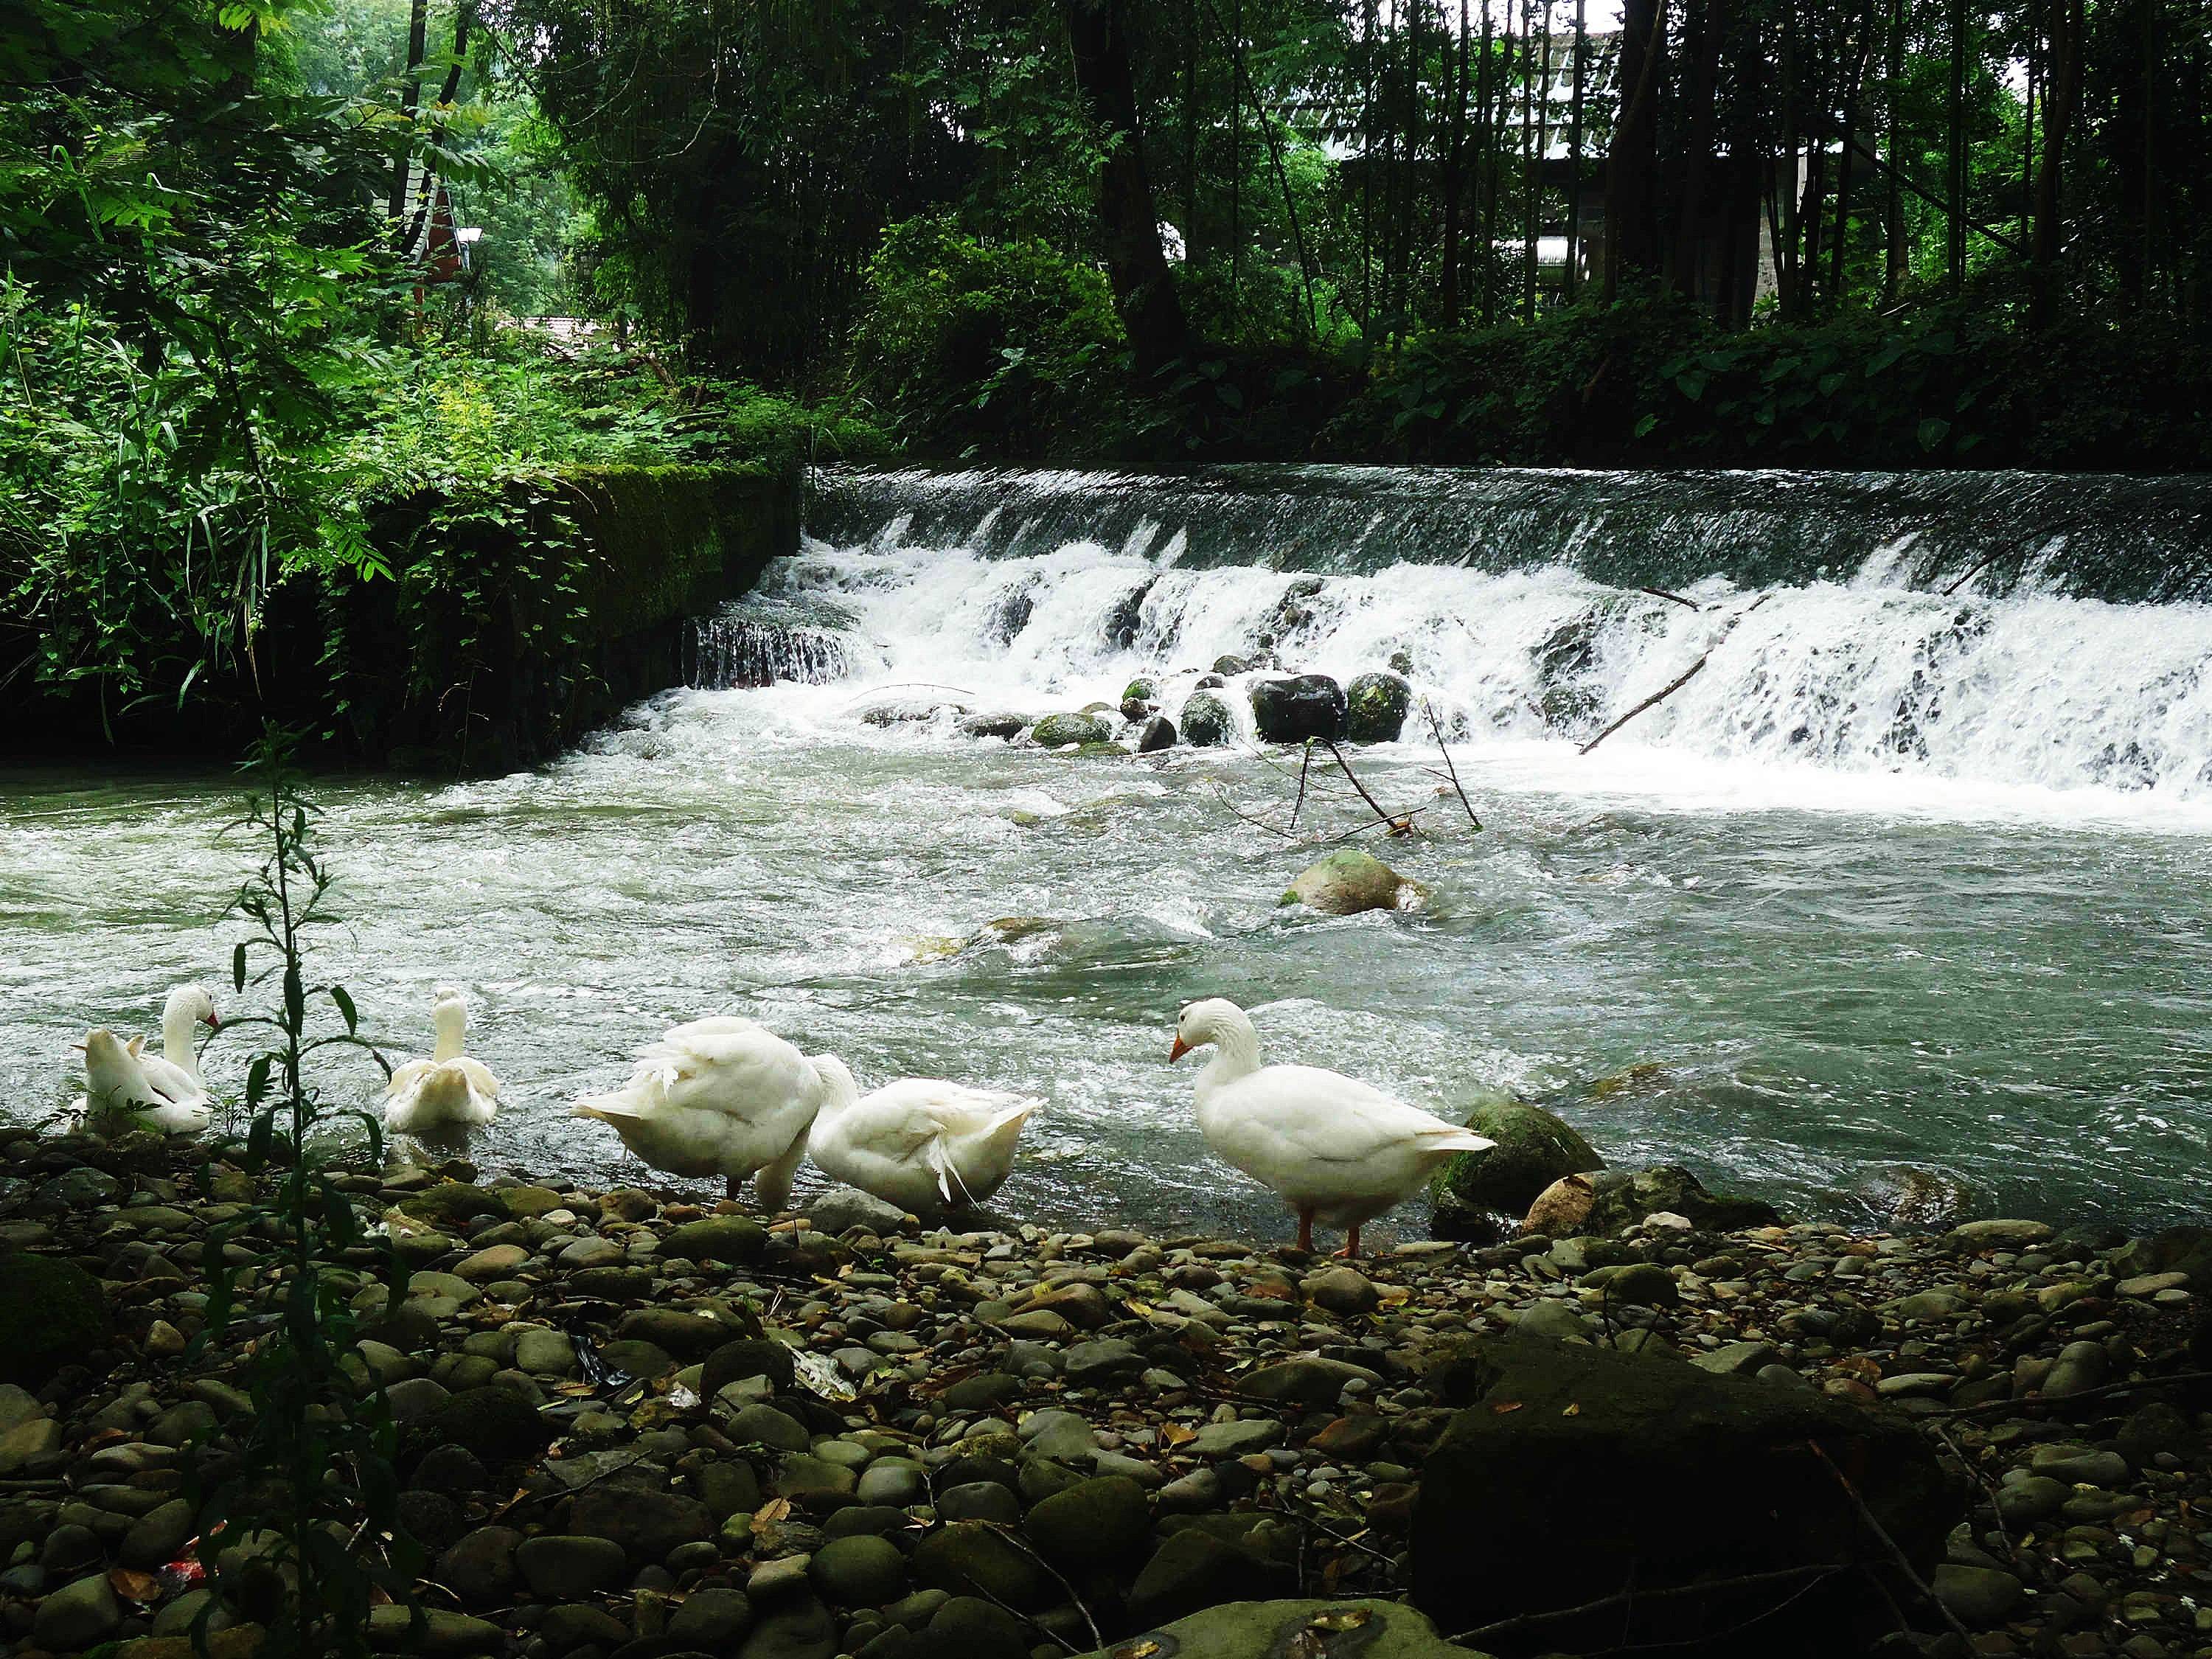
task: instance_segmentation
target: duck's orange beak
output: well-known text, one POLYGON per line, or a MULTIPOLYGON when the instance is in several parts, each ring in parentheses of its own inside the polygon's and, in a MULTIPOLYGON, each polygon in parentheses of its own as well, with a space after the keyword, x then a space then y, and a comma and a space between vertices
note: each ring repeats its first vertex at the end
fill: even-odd
POLYGON ((211 1012, 202 1017, 204 1022, 210 1026, 211 1030, 218 1031, 222 1029, 221 1021, 216 1013, 211 1012))
POLYGON ((1179 1060, 1182 1056, 1191 1050, 1191 1046, 1184 1042, 1178 1034, 1174 1042, 1170 1056, 1170 1064, 1179 1060))

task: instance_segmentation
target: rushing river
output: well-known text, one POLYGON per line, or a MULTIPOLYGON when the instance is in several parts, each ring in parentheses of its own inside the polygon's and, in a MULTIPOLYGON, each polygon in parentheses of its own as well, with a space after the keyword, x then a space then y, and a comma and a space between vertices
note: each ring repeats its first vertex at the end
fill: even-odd
MULTIPOLYGON (((1669 1159, 1810 1213, 1881 1216, 1910 1167, 1962 1181, 1979 1210, 2139 1224, 2203 1212, 2212 1109, 2212 607, 2112 602, 2067 577, 2062 528, 2034 560, 1966 581, 1912 566, 1915 529, 1863 525, 1851 565, 1833 548, 1788 581, 1721 553, 1678 556, 1660 598, 1560 547, 1436 562, 1368 534, 1383 515, 1352 506, 1357 559, 1298 553, 1256 516, 1225 540, 1206 507, 1154 494, 994 517, 992 482, 876 477, 823 503, 813 541, 762 597, 701 631, 702 678, 778 667, 821 683, 672 691, 542 771, 460 785, 335 780, 321 791, 346 919, 324 959, 392 1058, 427 1049, 431 988, 457 982, 473 1001, 472 1048, 507 1080, 503 1115, 474 1149, 483 1164, 605 1178, 641 1172, 603 1127, 568 1118, 567 1099, 621 1078, 629 1048, 678 1019, 738 1011, 851 1063, 864 1085, 903 1073, 951 1076, 1046 1096, 1000 1209, 1040 1219, 1287 1229, 1275 1206, 1206 1155, 1190 1113, 1190 1068, 1165 1063, 1178 1004, 1218 993, 1255 1009, 1267 1052, 1349 1070, 1442 1111, 1504 1086, 1554 1103, 1614 1163, 1669 1159), (1286 835, 1297 763, 1251 744, 1129 759, 1064 757, 960 734, 959 713, 1073 709, 1154 672, 1170 714, 1218 653, 1258 650, 1345 678, 1399 657, 1444 729, 1481 833, 1441 781, 1427 728, 1353 756, 1362 782, 1390 807, 1421 805, 1418 837, 1364 842, 1431 890, 1423 909, 1333 920, 1276 903, 1289 878, 1322 848, 1286 835), (1704 670, 1586 757, 1578 745, 1710 652, 1704 670)), ((11 774, 0 792, 0 1100, 17 1116, 54 1111, 76 1091, 68 1045, 95 1022, 141 1030, 178 978, 222 984, 233 927, 215 921, 248 860, 217 836, 234 804, 227 778, 11 774)), ((1297 833, 1349 833, 1367 816, 1340 776, 1316 769, 1297 833)), ((1297 503, 1277 520, 1313 541, 1327 516, 1297 503)), ((210 1073, 234 1086, 243 1065, 219 1038, 210 1073)), ((374 1073, 356 1069, 333 1086, 373 1098, 374 1073)))

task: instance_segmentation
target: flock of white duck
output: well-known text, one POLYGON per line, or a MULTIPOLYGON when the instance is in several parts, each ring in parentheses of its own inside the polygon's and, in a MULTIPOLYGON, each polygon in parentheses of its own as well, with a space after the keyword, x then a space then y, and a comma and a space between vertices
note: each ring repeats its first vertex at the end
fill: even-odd
MULTIPOLYGON (((801 1159, 809 1156, 828 1175, 922 1218, 939 1218, 989 1199, 1010 1176, 1019 1136, 1041 1100, 934 1079, 902 1078, 863 1096, 847 1066, 830 1054, 809 1055, 750 1018, 714 1016, 676 1027, 641 1049, 625 1087, 576 1100, 572 1115, 610 1125, 629 1151, 653 1168, 684 1178, 723 1177, 732 1198, 747 1179, 761 1207, 784 1208, 801 1159)), ((1195 1080, 1196 1122, 1214 1155, 1274 1191, 1298 1218, 1297 1246, 1310 1250, 1316 1222, 1346 1231, 1345 1256, 1357 1255, 1361 1226, 1414 1192, 1443 1158, 1495 1144, 1342 1073, 1301 1065, 1261 1065, 1255 1026, 1236 1004, 1217 997, 1182 1008, 1169 1060, 1211 1045, 1215 1054, 1195 1080)), ((89 1127, 199 1133, 210 1125, 213 1105, 194 1045, 196 1026, 221 1024, 206 991, 191 985, 172 991, 165 1006, 160 1055, 103 1029, 89 1031, 82 1046, 88 1090, 77 1109, 89 1127)), ((387 1127, 416 1136, 466 1131, 494 1121, 501 1081, 466 1051, 467 1005, 459 990, 441 988, 433 1004, 434 1052, 392 1071, 384 1100, 387 1127)))

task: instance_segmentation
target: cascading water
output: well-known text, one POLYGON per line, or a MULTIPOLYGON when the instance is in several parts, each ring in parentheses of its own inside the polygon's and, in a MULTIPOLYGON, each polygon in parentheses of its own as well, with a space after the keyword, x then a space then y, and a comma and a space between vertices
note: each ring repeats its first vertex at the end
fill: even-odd
MULTIPOLYGON (((1492 549, 1483 567, 1417 558, 1402 530, 1385 538, 1373 491, 1333 509, 1342 542, 1322 546, 1311 526, 1295 560, 1277 530, 1231 563, 1212 496, 1188 483, 1156 501, 1121 478, 1098 486, 1085 519, 1066 474, 927 545, 915 499, 946 526, 977 483, 848 478, 846 494, 894 510, 866 536, 842 549, 817 540, 777 574, 773 592, 787 602, 834 602, 854 617, 850 660, 878 663, 878 680, 927 680, 1031 714, 1095 698, 1114 702, 1132 675, 1168 671, 1160 690, 1170 715, 1218 656, 1269 657, 1284 669, 1350 677, 1395 665, 1455 738, 1480 744, 1557 739, 1583 744, 1698 664, 1698 671, 1610 740, 1713 761, 1784 764, 1983 784, 2121 792, 2179 804, 2212 797, 2212 606, 2186 601, 2153 606, 2064 595, 2041 576, 1988 592, 1984 571, 1948 592, 1911 585, 1911 562, 1883 525, 1830 525, 1826 549, 1859 553, 1856 568, 1753 591, 1717 570, 1699 573, 1668 594, 1599 580, 1579 568, 1619 562, 1597 551, 1603 524, 1536 544, 1520 568, 1502 568, 1517 519, 1469 489, 1447 497, 1471 518, 1452 537, 1492 549)), ((2021 522, 2004 532, 2052 547, 2076 532, 2021 522)), ((1677 573, 1711 545, 1710 533, 1692 549, 1668 549, 1655 562, 1677 573)), ((1742 489, 1770 493, 1815 484, 1755 475, 1742 489)), ((1405 477, 1392 473, 1382 495, 1403 504, 1405 477)), ((2036 483, 2047 509, 2056 485, 2036 483)))

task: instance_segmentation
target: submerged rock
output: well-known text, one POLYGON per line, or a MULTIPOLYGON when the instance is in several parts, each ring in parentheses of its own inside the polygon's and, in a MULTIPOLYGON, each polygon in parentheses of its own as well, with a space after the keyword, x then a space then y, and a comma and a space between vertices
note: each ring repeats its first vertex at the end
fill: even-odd
POLYGON ((1401 736, 1410 708, 1411 685, 1396 673, 1367 672, 1356 677, 1346 688, 1346 735, 1355 743, 1395 742, 1401 736))
POLYGON ((1220 698, 1203 691, 1195 693, 1184 703, 1181 714, 1182 733, 1186 743, 1197 747, 1220 746, 1228 743, 1234 732, 1233 716, 1227 704, 1220 698))
POLYGON ((1031 724, 1030 718, 1024 714, 1008 711, 971 714, 958 720, 957 729, 964 735, 978 738, 1010 738, 1018 736, 1031 724))
POLYGON ((1174 722, 1164 715, 1154 715, 1145 723, 1139 735, 1136 751, 1140 754, 1157 752, 1174 747, 1177 739, 1177 729, 1174 722))
POLYGON ((863 709, 860 717, 864 724, 882 727, 932 721, 946 715, 965 716, 973 714, 972 706, 955 700, 909 698, 888 701, 863 709))
POLYGON ((1331 676, 1310 674, 1283 678, 1255 680, 1248 690, 1259 738, 1265 742, 1298 742, 1309 739, 1336 740, 1346 733, 1346 702, 1343 689, 1331 676))
POLYGON ((1297 874, 1280 902, 1284 904, 1301 903, 1328 915, 1351 915, 1375 909, 1413 908, 1419 903, 1425 890, 1367 853, 1355 848, 1341 848, 1316 861, 1297 874))
POLYGON ((1550 1185, 1567 1176, 1604 1169, 1604 1160, 1571 1126, 1543 1108, 1509 1097, 1477 1105, 1466 1117, 1465 1126, 1498 1143, 1487 1152, 1455 1154, 1431 1179, 1430 1189, 1434 1225, 1441 1237, 1459 1236, 1460 1231, 1489 1231, 1484 1224, 1497 1214, 1520 1218, 1550 1185))
POLYGON ((1212 673, 1225 678, 1237 676, 1252 672, 1255 665, 1249 659, 1232 654, 1224 654, 1215 659, 1212 665, 1212 673))
POLYGON ((1030 728, 1030 735, 1034 742, 1048 748, 1104 742, 1112 735, 1107 722, 1091 714, 1074 713, 1048 715, 1040 720, 1030 728))

